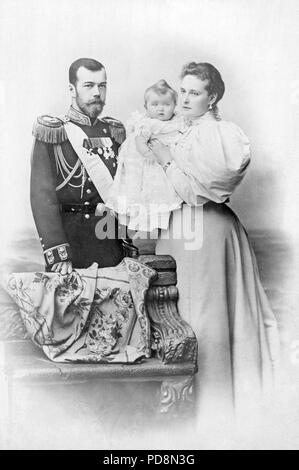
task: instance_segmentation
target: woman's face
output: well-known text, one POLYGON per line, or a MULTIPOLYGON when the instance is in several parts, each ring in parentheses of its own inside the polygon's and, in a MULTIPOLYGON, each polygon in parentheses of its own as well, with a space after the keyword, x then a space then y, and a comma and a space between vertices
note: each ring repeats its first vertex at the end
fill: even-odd
POLYGON ((206 88, 208 84, 208 80, 202 80, 193 75, 186 75, 182 80, 180 90, 180 97, 182 112, 183 116, 193 117, 197 117, 203 114, 208 111, 209 104, 216 100, 209 96, 206 88))

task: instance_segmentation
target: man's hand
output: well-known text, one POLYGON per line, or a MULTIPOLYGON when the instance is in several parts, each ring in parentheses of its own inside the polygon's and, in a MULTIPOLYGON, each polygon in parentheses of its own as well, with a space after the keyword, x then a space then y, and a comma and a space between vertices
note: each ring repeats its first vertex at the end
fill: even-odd
POLYGON ((66 262, 55 263, 52 267, 51 271, 54 272, 61 273, 59 274, 64 275, 71 274, 73 270, 72 263, 71 261, 64 261, 66 262))
POLYGON ((172 156, 170 151, 168 147, 160 142, 156 139, 152 139, 154 140, 151 140, 150 147, 155 155, 157 160, 160 165, 164 165, 168 162, 172 160, 172 156))

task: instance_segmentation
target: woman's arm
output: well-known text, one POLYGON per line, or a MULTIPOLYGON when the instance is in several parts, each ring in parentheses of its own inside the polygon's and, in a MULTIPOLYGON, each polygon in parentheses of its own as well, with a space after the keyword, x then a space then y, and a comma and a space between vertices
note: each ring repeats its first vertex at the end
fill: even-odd
POLYGON ((183 199, 183 201, 190 205, 200 205, 206 203, 209 199, 202 196, 196 195, 194 192, 194 184, 192 184, 192 178, 188 175, 183 172, 177 165, 173 159, 169 148, 161 143, 157 140, 153 140, 151 146, 156 159, 165 170, 166 174, 178 195, 183 199))
MULTIPOLYGON (((190 205, 202 205, 209 201, 210 199, 195 193, 194 188, 194 183, 191 176, 186 174, 178 167, 173 159, 168 167, 165 170, 167 176, 178 195, 183 199, 183 201, 190 205)), ((202 191, 204 194, 204 187, 202 191)))
POLYGON ((166 165, 167 161, 172 161, 172 157, 168 148, 159 143, 155 143, 152 147, 158 161, 164 168, 170 181, 181 198, 190 205, 199 205, 209 201, 223 203, 228 199, 242 180, 250 161, 250 145, 248 139, 241 129, 232 123, 223 121, 219 122, 204 122, 189 135, 188 145, 182 146, 179 154, 176 150, 176 161, 166 165))

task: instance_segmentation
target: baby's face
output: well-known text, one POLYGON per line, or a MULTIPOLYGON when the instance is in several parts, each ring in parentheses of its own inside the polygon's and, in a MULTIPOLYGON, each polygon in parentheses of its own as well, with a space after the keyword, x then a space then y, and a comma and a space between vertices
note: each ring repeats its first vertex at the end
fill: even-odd
POLYGON ((149 94, 145 105, 147 112, 148 117, 158 119, 162 121, 170 120, 174 114, 175 104, 172 97, 170 93, 165 93, 167 94, 160 95, 152 91, 149 94))

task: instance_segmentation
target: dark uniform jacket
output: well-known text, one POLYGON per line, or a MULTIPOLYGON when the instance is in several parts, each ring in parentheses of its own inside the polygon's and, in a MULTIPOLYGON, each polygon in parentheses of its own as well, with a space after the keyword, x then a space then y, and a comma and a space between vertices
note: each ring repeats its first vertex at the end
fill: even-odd
POLYGON ((62 261, 71 260, 74 268, 86 268, 94 262, 98 263, 100 267, 113 266, 119 263, 123 256, 122 242, 117 231, 117 222, 112 214, 108 214, 110 221, 116 226, 115 237, 109 238, 97 237, 96 230, 97 224, 103 217, 107 217, 107 211, 101 216, 95 216, 95 209, 98 204, 103 202, 100 196, 69 141, 64 126, 65 122, 70 120, 81 128, 87 136, 84 146, 100 157, 113 177, 116 171, 118 150, 125 137, 125 131, 123 125, 117 120, 110 118, 97 119, 93 122, 85 115, 71 107, 67 116, 62 119, 45 116, 39 117, 34 126, 33 133, 35 140, 32 157, 31 178, 31 205, 35 222, 40 239, 46 263, 46 269, 50 270, 53 264, 62 261), (105 148, 108 139, 109 146, 105 148))

